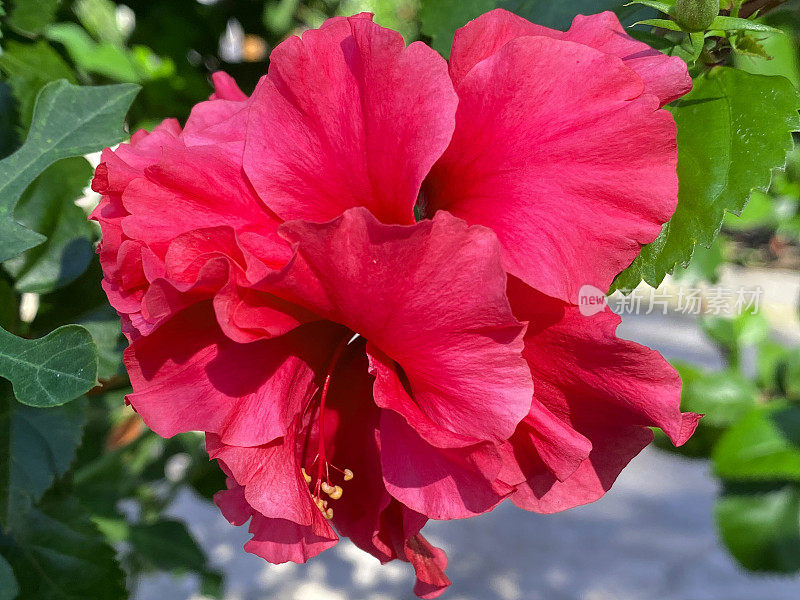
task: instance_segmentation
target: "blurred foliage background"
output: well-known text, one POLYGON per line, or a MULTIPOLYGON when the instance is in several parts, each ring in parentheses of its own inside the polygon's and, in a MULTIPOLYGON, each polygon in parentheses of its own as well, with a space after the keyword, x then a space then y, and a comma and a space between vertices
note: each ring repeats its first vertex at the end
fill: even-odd
MULTIPOLYGON (((149 432, 122 400, 129 386, 121 364, 122 341, 117 318, 100 289, 101 273, 92 249, 100 232, 85 219, 97 199, 87 188, 93 167, 85 157, 56 161, 26 189, 14 211, 14 219, 48 238, 46 242, 2 263, 0 271, 0 327, 24 339, 37 339, 70 322, 86 327, 97 347, 99 384, 76 401, 47 409, 15 403, 9 384, 0 378, 0 598, 122 598, 135 591, 138 576, 155 571, 199 573, 205 595, 219 596, 225 582, 212 568, 184 523, 164 516, 165 509, 181 486, 191 486, 206 500, 224 486, 222 472, 207 460, 200 436, 184 435, 166 441, 149 432), (51 590, 39 580, 42 570, 55 582, 51 590), (45 472, 34 482, 25 474, 45 472)), ((545 25, 566 29, 575 13, 615 9, 627 24, 656 15, 654 9, 611 0, 544 2, 533 0, 266 0, 5 0, 0 13, 0 159, 18 149, 31 126, 36 96, 47 83, 61 79, 80 85, 132 83, 142 86, 127 116, 128 129, 149 128, 168 116, 184 120, 193 105, 210 94, 210 73, 222 69, 233 75, 247 93, 267 69, 269 51, 286 37, 317 26, 332 15, 371 11, 379 24, 401 31, 407 42, 422 39, 447 55, 453 29, 498 4, 545 25)), ((777 572, 800 572, 800 350, 776 338, 762 314, 745 314, 732 319, 707 317, 698 324, 719 349, 725 368, 713 372, 690 364, 676 364, 684 380, 684 409, 707 413, 697 436, 679 452, 710 464, 724 485, 716 513, 721 538, 744 568, 777 572)), ((681 277, 714 283, 727 265, 797 270, 800 266, 800 151, 795 149, 766 192, 755 191, 740 217, 726 215, 721 233, 709 248, 699 247, 681 277)), ((790 0, 769 11, 762 21, 784 31, 742 38, 712 59, 747 72, 787 78, 796 87, 800 81, 800 0, 790 0)), ((637 35, 650 40, 654 31, 639 26, 637 35)))

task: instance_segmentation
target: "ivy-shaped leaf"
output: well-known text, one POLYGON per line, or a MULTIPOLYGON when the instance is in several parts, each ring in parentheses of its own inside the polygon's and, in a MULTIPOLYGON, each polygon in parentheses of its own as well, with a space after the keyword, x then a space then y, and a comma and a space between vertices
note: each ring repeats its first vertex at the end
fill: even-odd
POLYGON ((24 524, 32 507, 59 477, 67 471, 71 464, 81 440, 83 428, 86 422, 85 402, 76 402, 65 406, 47 409, 27 407, 16 402, 10 392, 8 384, 0 381, 0 527, 7 531, 14 531, 24 524))
POLYGON ((653 243, 645 246, 632 264, 616 278, 613 287, 617 289, 633 289, 643 280, 655 287, 679 264, 687 265, 697 244, 709 247, 719 231, 725 212, 740 213, 754 189, 765 191, 769 187, 772 171, 785 165, 787 153, 793 144, 791 132, 800 130, 800 96, 788 80, 782 77, 755 75, 727 67, 716 67, 696 78, 693 91, 671 107, 678 127, 678 171, 680 186, 678 206, 673 216, 653 243))
POLYGON ((79 87, 62 80, 50 83, 43 88, 37 99, 32 125, 25 143, 13 154, 0 162, 0 260, 6 260, 44 241, 44 237, 24 227, 13 220, 12 213, 17 202, 26 187, 45 169, 59 159, 82 155, 116 143, 125 137, 122 125, 125 114, 140 86, 130 84, 108 86, 79 87))
POLYGON ((20 402, 35 407, 49 407, 61 405, 80 396, 96 385, 97 363, 97 352, 90 333, 79 325, 68 325, 59 328, 44 337, 31 340, 20 338, 0 328, 0 376, 11 381, 15 395, 20 402))
POLYGON ((48 293, 73 281, 86 270, 94 254, 92 246, 94 231, 83 210, 74 203, 90 180, 92 171, 88 162, 82 157, 74 157, 57 162, 44 171, 24 192, 14 212, 15 221, 47 237, 45 242, 5 262, 3 266, 15 281, 14 287, 18 293, 48 293))
POLYGON ((30 512, 22 526, 12 534, 0 534, 0 551, 14 568, 22 597, 26 600, 120 600, 127 598, 124 575, 115 558, 115 550, 106 543, 87 515, 74 499, 47 499, 38 507, 30 512))
POLYGON ((11 565, 0 555, 0 600, 14 600, 19 593, 19 590, 11 565))

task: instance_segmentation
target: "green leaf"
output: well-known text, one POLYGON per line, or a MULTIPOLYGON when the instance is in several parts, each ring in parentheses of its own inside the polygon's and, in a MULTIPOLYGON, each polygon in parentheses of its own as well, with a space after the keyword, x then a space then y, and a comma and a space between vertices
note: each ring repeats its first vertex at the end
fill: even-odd
POLYGON ((456 3, 441 2, 440 0, 423 0, 419 13, 419 17, 422 25, 421 29, 423 33, 431 38, 431 46, 447 58, 449 55, 455 30, 461 27, 471 20, 490 10, 494 9, 497 5, 494 0, 462 0, 456 3))
POLYGON ((13 154, 0 162, 0 260, 5 260, 44 241, 43 236, 21 226, 11 218, 12 211, 23 191, 45 168, 60 159, 85 154, 116 143, 126 137, 122 127, 123 118, 139 87, 131 84, 89 87, 74 86, 65 81, 57 81, 44 86, 37 99, 32 125, 25 144, 13 154))
POLYGON ((12 4, 13 8, 5 22, 17 32, 29 36, 34 36, 40 34, 48 24, 53 21, 61 0, 17 0, 12 4))
POLYGON ((542 26, 564 30, 569 28, 574 17, 578 14, 593 14, 612 9, 623 19, 632 15, 642 15, 640 7, 626 7, 625 0, 571 0, 567 2, 554 2, 550 0, 464 0, 452 3, 435 0, 423 0, 419 15, 422 26, 422 32, 432 38, 432 46, 444 56, 448 58, 455 30, 469 21, 494 8, 504 8, 542 26))
POLYGON ((139 557, 148 563, 153 569, 165 571, 181 570, 202 571, 206 568, 206 557, 186 527, 184 523, 180 521, 164 519, 151 524, 135 524, 130 526, 128 541, 139 557))
POLYGON ((657 10, 668 15, 675 6, 676 0, 667 1, 651 0, 634 0, 627 5, 643 5, 657 10))
POLYGON ((793 146, 791 131, 800 130, 800 96, 786 78, 754 75, 725 66, 712 69, 695 79, 694 91, 671 107, 678 127, 678 144, 679 150, 678 173, 680 182, 679 201, 676 212, 653 243, 646 245, 630 267, 618 275, 614 283, 615 289, 634 289, 642 279, 656 288, 677 264, 687 264, 696 245, 710 246, 718 232, 725 212, 740 213, 753 189, 765 191, 770 183, 772 171, 785 165, 787 153, 793 146))
POLYGON ((61 405, 80 396, 96 385, 97 353, 91 336, 87 330, 77 325, 66 325, 55 330, 43 338, 31 340, 20 338, 0 328, 0 375, 11 381, 17 399, 22 403, 37 407, 48 407, 61 405))
POLYGON ((0 82, 0 159, 14 151, 18 145, 18 141, 15 129, 17 117, 17 107, 12 90, 5 82, 0 82))
POLYGON ((800 407, 773 404, 755 408, 740 421, 730 428, 720 439, 715 448, 712 456, 715 472, 719 477, 734 481, 800 481, 800 407))
POLYGON ((0 381, 0 526, 11 532, 24 523, 30 510, 57 478, 61 477, 70 467, 80 442, 86 419, 84 402, 76 402, 69 405, 53 408, 32 408, 17 403, 10 392, 8 384, 0 381))
POLYGON ((11 565, 0 555, 0 600, 14 600, 19 593, 19 590, 11 565))
POLYGON ((46 41, 42 40, 32 43, 22 43, 10 40, 4 44, 3 50, 0 54, 0 69, 7 75, 9 83, 18 102, 18 109, 20 120, 24 130, 28 129, 32 119, 36 97, 43 86, 52 80, 65 79, 72 83, 78 83, 71 68, 46 41))
POLYGON ((767 571, 788 573, 800 570, 800 490, 794 484, 765 493, 749 494, 727 494, 718 500, 715 510, 716 519, 721 538, 732 554, 745 568, 756 571, 767 571))
POLYGON ((46 36, 52 41, 60 43, 66 48, 77 67, 85 71, 102 75, 121 82, 139 82, 142 78, 137 69, 137 65, 124 48, 108 42, 94 42, 85 30, 75 23, 60 23, 51 26, 47 29, 46 36))
POLYGON ((781 30, 753 20, 726 16, 717 16, 708 28, 709 30, 720 31, 750 31, 774 33, 784 34, 781 30))
POLYGON ((0 534, 0 551, 14 567, 22 597, 26 600, 120 600, 127 598, 124 575, 115 558, 115 551, 106 542, 74 499, 47 500, 38 508, 29 513, 22 527, 14 532, 13 537, 7 534, 0 534))
POLYGON ((119 315, 107 304, 81 317, 79 322, 91 335, 97 348, 98 356, 98 379, 107 380, 123 371, 122 362, 122 353, 126 345, 122 336, 119 315))
POLYGON ((648 19, 636 22, 632 25, 636 26, 643 25, 679 32, 684 31, 682 27, 677 23, 669 19, 661 19, 656 18, 652 19, 648 19))
POLYGON ((62 160, 50 166, 27 188, 17 205, 13 215, 16 221, 47 238, 45 242, 4 263, 4 268, 15 280, 15 288, 18 292, 47 293, 64 286, 79 277, 87 268, 94 254, 92 246, 94 231, 83 210, 74 204, 74 200, 79 197, 91 178, 92 168, 82 156, 62 160))
POLYGON ((681 409, 706 415, 701 421, 701 426, 706 427, 726 428, 738 421, 756 405, 758 398, 758 390, 754 383, 736 371, 728 370, 716 372, 705 372, 691 371, 685 368, 678 368, 683 382, 681 401, 681 409))

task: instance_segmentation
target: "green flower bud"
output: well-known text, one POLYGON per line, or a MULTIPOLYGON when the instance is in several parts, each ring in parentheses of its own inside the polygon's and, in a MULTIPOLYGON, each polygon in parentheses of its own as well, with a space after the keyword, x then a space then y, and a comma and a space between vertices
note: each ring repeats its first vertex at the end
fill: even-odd
POLYGON ((674 13, 675 21, 683 28, 690 31, 703 31, 708 28, 719 13, 719 4, 718 0, 677 0, 674 13))

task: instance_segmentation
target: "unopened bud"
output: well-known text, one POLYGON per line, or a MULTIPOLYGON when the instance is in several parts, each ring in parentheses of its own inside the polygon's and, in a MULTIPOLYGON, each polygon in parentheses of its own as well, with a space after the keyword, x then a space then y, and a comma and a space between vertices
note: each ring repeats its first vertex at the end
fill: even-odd
POLYGON ((719 4, 718 0, 677 0, 674 11, 674 17, 676 22, 683 28, 690 31, 703 31, 707 29, 718 15, 719 11, 719 4))

